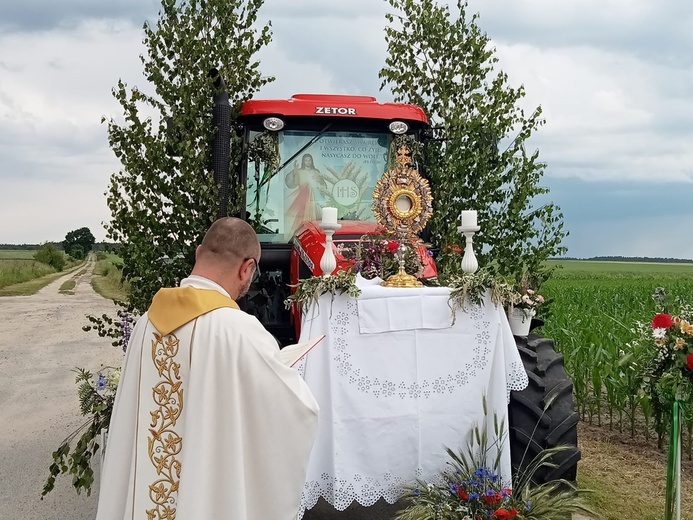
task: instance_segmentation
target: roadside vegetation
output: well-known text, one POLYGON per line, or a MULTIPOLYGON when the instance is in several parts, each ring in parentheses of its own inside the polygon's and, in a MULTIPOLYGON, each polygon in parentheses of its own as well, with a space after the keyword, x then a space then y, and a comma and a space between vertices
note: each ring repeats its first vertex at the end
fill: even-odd
POLYGON ((105 298, 117 301, 127 301, 130 293, 130 284, 122 276, 122 259, 113 253, 101 252, 97 252, 96 255, 97 262, 94 271, 94 275, 92 279, 92 286, 96 292, 105 298))
POLYGON ((32 295, 56 279, 69 273, 85 262, 81 260, 75 260, 68 257, 61 251, 54 252, 53 248, 49 248, 48 253, 43 256, 38 254, 41 250, 31 250, 27 249, 17 250, 0 250, 0 296, 32 295), (35 259, 37 257, 45 259, 51 259, 55 266, 35 259), (61 270, 57 269, 55 265, 61 265, 61 270))

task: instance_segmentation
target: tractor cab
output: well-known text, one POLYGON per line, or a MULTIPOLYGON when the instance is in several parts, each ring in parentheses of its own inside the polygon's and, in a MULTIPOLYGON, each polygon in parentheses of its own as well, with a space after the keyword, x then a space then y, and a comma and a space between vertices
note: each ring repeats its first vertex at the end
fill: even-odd
MULTIPOLYGON (((377 231, 379 227, 372 210, 374 188, 381 175, 393 166, 399 135, 420 141, 429 127, 426 115, 421 108, 409 104, 380 103, 373 97, 357 96, 298 94, 287 100, 249 100, 242 105, 236 124, 242 131, 248 157, 240 166, 235 179, 244 187, 245 199, 237 204, 243 208, 242 214, 256 229, 262 246, 261 275, 242 303, 246 311, 254 315, 284 344, 296 341, 300 319, 285 308, 283 303, 297 279, 323 274, 319 266, 325 243, 325 235, 319 225, 322 207, 336 207, 341 228, 332 236, 336 247, 345 242, 357 242, 363 234, 377 231)), ((346 261, 337 251, 338 269, 346 267, 346 261)))

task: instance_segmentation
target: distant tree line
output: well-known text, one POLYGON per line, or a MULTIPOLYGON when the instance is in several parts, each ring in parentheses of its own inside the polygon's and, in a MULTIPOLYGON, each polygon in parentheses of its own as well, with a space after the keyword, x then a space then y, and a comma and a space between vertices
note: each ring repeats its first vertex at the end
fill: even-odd
POLYGON ((39 248, 42 244, 0 244, 0 250, 35 250, 39 248))
POLYGON ((614 256, 594 256, 596 257, 585 258, 567 257, 551 258, 551 260, 572 260, 595 261, 633 262, 667 263, 693 263, 693 260, 689 259, 653 257, 636 257, 614 256))

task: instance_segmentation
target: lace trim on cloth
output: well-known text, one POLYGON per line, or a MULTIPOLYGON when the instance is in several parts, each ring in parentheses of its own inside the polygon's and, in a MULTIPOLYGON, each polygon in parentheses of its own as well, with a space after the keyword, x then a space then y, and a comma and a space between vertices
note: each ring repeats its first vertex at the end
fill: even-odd
POLYGON ((523 361, 512 361, 506 369, 507 381, 507 401, 509 404, 510 398, 510 391, 522 391, 528 386, 529 382, 526 370, 522 362, 523 361))
MULTIPOLYGON (((388 473, 377 479, 355 475, 351 481, 330 477, 327 473, 322 473, 320 481, 314 480, 306 482, 301 497, 301 509, 297 518, 299 520, 304 516, 306 510, 312 509, 317 503, 321 496, 338 511, 343 511, 355 501, 365 507, 373 506, 381 497, 389 504, 393 504, 407 493, 403 488, 411 482, 388 473)), ((422 473, 420 468, 416 472, 416 477, 420 478, 422 473)))

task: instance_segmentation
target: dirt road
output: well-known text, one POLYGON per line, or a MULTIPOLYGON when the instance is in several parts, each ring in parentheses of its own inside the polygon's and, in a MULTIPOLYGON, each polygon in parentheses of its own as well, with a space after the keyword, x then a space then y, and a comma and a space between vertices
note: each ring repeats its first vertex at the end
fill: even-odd
POLYGON ((51 459, 51 454, 65 437, 77 428, 84 420, 79 411, 73 368, 82 367, 95 371, 102 365, 121 365, 123 352, 110 346, 110 340, 81 330, 86 323, 85 314, 114 314, 114 305, 94 292, 90 284, 94 262, 90 259, 86 273, 82 268, 53 282, 33 296, 0 297, 0 520, 92 520, 95 516, 98 487, 94 488, 91 497, 78 496, 71 486, 70 477, 60 477, 53 492, 41 502, 40 495, 51 459), (74 276, 77 283, 73 295, 59 294, 60 284, 74 276))

